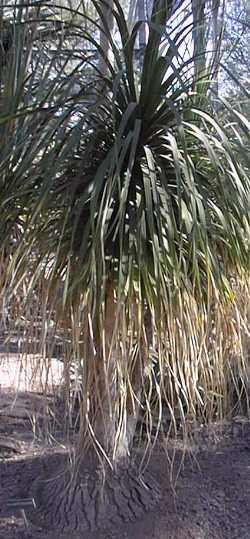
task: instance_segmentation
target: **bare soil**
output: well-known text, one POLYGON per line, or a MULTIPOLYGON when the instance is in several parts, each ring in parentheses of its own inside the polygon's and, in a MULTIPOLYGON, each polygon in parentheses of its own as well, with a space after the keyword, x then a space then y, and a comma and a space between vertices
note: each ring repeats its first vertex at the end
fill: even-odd
POLYGON ((165 448, 158 442, 149 465, 150 472, 161 488, 161 497, 154 509, 132 523, 109 530, 83 534, 71 533, 63 534, 54 530, 45 530, 29 521, 29 510, 26 511, 28 522, 28 528, 20 512, 8 508, 8 502, 13 499, 29 497, 36 479, 58 469, 65 459, 68 444, 62 438, 60 443, 42 439, 36 423, 43 411, 44 399, 38 392, 24 391, 17 394, 5 386, 0 389, 0 539, 57 539, 67 537, 81 539, 235 539, 250 539, 250 422, 241 417, 232 422, 217 423, 209 427, 200 427, 193 431, 193 442, 184 448, 182 441, 170 442, 165 448), (170 464, 174 455, 174 465, 170 464), (169 461, 166 454, 167 448, 169 461))

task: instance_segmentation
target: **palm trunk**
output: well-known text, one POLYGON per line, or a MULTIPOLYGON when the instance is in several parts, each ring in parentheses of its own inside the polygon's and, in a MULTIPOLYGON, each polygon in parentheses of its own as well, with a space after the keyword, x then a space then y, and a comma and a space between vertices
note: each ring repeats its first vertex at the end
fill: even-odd
MULTIPOLYGON (((159 489, 148 472, 144 472, 143 480, 134 464, 130 454, 131 447, 136 425, 138 407, 135 406, 131 392, 126 390, 122 404, 121 384, 118 380, 119 373, 118 364, 114 342, 119 342, 117 335, 117 321, 119 317, 119 307, 116 301, 113 287, 110 283, 107 288, 105 311, 101 329, 94 334, 95 348, 95 357, 91 359, 87 387, 89 396, 84 412, 87 421, 80 430, 78 444, 76 448, 76 465, 74 469, 66 468, 57 471, 57 478, 50 477, 37 481, 33 486, 32 492, 38 509, 29 518, 49 528, 55 527, 63 532, 75 529, 79 532, 92 531, 96 529, 106 529, 110 526, 121 525, 128 521, 132 521, 151 509, 159 500, 159 489), (105 335, 100 339, 100 334, 105 335)), ((142 361, 136 361, 134 365, 128 365, 123 368, 130 370, 129 375, 133 394, 138 394, 142 383, 143 368, 142 361)))
POLYGON ((119 350, 114 347, 114 342, 118 343, 117 335, 119 324, 118 320, 120 315, 120 307, 116 301, 114 289, 110 282, 106 290, 106 299, 105 314, 102 328, 105 339, 100 343, 96 338, 97 362, 97 367, 94 373, 93 386, 94 403, 91 407, 94 413, 95 421, 90 420, 94 427, 98 441, 103 448, 112 466, 117 469, 121 465, 128 463, 130 456, 132 443, 135 432, 139 408, 140 395, 144 377, 144 345, 142 341, 138 356, 132 360, 126 356, 121 358, 119 350), (121 392, 121 384, 125 383, 126 376, 129 381, 123 396, 121 392), (120 363, 118 367, 118 357, 120 358, 120 363), (121 373, 119 369, 123 371, 123 380, 121 373), (99 395, 97 401, 95 395, 99 395))

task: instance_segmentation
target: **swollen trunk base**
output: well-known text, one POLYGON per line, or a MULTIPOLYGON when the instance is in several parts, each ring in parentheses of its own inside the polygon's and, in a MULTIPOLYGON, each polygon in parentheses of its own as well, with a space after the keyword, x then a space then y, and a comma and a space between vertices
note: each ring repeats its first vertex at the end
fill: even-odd
POLYGON ((91 532, 95 530, 106 529, 122 525, 130 521, 134 521, 153 508, 159 500, 160 494, 158 486, 146 470, 142 477, 138 477, 138 471, 133 467, 120 469, 115 472, 110 470, 106 471, 105 481, 103 481, 103 470, 97 468, 91 473, 78 472, 77 478, 73 480, 69 471, 57 476, 36 480, 32 487, 31 492, 36 504, 36 510, 29 512, 28 517, 33 523, 48 529, 54 529, 64 532, 74 530, 78 532, 87 531, 91 532))

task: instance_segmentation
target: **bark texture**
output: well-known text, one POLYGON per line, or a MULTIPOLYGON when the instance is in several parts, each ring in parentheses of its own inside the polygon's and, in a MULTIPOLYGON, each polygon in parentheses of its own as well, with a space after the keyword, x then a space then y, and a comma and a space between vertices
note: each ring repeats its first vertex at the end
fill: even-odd
POLYGON ((62 532, 73 531, 82 532, 108 529, 115 526, 121 526, 130 521, 134 521, 153 508, 159 502, 160 494, 158 486, 149 473, 145 472, 143 478, 138 476, 138 472, 135 467, 121 467, 115 472, 107 469, 104 477, 102 466, 92 470, 88 463, 88 471, 79 471, 75 479, 70 472, 64 472, 58 473, 57 477, 48 477, 44 479, 39 479, 32 485, 31 494, 35 498, 36 508, 29 511, 28 518, 34 523, 48 529, 55 529, 62 532))

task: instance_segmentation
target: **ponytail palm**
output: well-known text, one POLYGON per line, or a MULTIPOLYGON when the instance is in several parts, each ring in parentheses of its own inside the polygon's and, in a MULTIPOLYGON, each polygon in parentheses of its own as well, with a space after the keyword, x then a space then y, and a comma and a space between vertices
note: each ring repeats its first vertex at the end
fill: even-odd
MULTIPOLYGON (((174 32, 169 31, 171 5, 162 0, 155 0, 141 72, 134 71, 134 52, 139 23, 129 32, 120 3, 115 0, 113 14, 119 34, 119 45, 113 40, 98 1, 92 0, 113 53, 113 64, 106 57, 107 73, 102 78, 96 67, 92 85, 72 97, 58 113, 49 144, 34 160, 37 175, 25 174, 26 189, 25 205, 20 198, 18 208, 26 224, 23 241, 17 247, 14 266, 19 279, 32 266, 31 292, 35 284, 45 277, 47 307, 55 306, 57 323, 67 323, 72 329, 72 355, 82 363, 83 399, 81 405, 81 424, 76 455, 84 455, 92 443, 97 454, 115 468, 128 457, 138 410, 143 405, 149 440, 155 406, 157 434, 161 426, 163 404, 167 407, 171 420, 171 426, 175 426, 175 409, 179 409, 184 429, 186 417, 194 418, 198 412, 208 419, 227 412, 230 406, 227 382, 233 369, 230 361, 241 345, 241 331, 244 317, 243 290, 247 285, 249 262, 250 189, 249 158, 245 148, 249 133, 248 120, 230 108, 230 104, 222 102, 230 119, 225 126, 213 112, 209 97, 209 68, 203 85, 199 84, 199 95, 194 91, 193 58, 182 60, 182 50, 193 28, 188 17, 174 32), (152 350, 157 352, 157 367, 153 369, 152 350), (37 253, 35 260, 30 262, 31 251, 37 253), (151 399, 154 385, 156 398, 151 399)), ((239 358, 237 366, 240 377, 245 375, 245 359, 239 358)), ((97 42, 79 27, 74 32, 82 32, 93 46, 97 42)), ((46 492, 42 504, 46 505, 46 492)))

